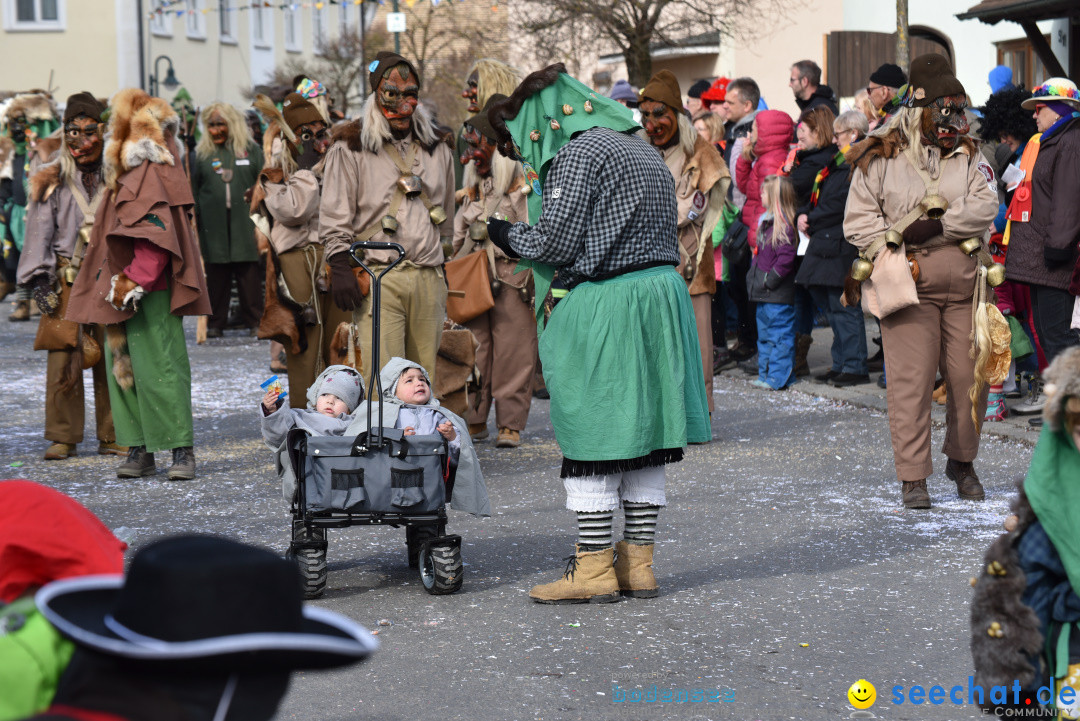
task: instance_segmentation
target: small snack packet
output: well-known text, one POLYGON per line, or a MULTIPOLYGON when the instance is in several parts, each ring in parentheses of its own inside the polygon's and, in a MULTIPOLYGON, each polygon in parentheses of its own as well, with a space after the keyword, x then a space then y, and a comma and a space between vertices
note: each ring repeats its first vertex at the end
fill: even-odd
POLYGON ((265 391, 274 391, 279 393, 279 398, 284 398, 287 396, 287 392, 283 387, 282 383, 279 379, 278 375, 275 374, 260 384, 261 388, 265 391))

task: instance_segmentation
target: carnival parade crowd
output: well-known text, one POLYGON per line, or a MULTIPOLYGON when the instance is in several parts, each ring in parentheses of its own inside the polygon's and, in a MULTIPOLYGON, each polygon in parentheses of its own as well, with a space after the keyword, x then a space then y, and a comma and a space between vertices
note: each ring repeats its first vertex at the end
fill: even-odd
MULTIPOLYGON (((4 244, 3 296, 14 294, 12 323, 39 317, 34 349, 46 351, 45 459, 59 462, 78 454, 85 423, 83 369, 93 369, 98 453, 122 456, 116 475, 133 481, 158 474, 155 453, 169 452, 168 480, 197 478, 185 316, 197 316, 200 343, 236 327, 270 342, 269 365, 288 379, 270 390, 251 415, 274 450, 297 426, 314 435, 352 435, 369 400, 393 410, 388 427, 445 438, 458 478, 451 506, 482 516, 491 513, 473 444, 487 440, 492 409, 497 448, 518 448, 534 396, 549 398, 567 502, 580 531, 566 572, 529 593, 538 604, 599 603, 661 595, 652 567, 668 466, 681 462, 686 445, 712 442, 713 376, 737 366, 753 376, 751 392, 781 392, 811 374, 807 359, 816 322, 832 329, 831 363, 811 380, 844 388, 876 381, 885 388, 900 503, 909 510, 931 509, 931 403, 946 405, 945 471, 960 498, 977 503, 986 496, 975 467, 982 425, 1019 412, 1047 422, 1015 517, 975 589, 988 615, 972 619, 976 672, 996 679, 1006 654, 977 631, 1008 610, 1040 631, 1013 636, 1018 678, 1039 664, 1048 628, 1080 619, 1080 562, 1068 480, 1080 477, 1080 203, 1080 93, 1070 80, 1055 77, 1030 90, 1015 85, 1007 67, 990 71, 990 100, 975 109, 944 55, 916 56, 908 71, 883 63, 845 110, 811 59, 789 67, 798 118, 768 107, 752 77, 708 79, 683 90, 674 74, 661 69, 639 90, 620 79, 605 96, 553 65, 527 75, 497 59, 479 59, 461 83, 469 117, 461 128, 444 128, 424 103, 424 82, 408 58, 383 50, 367 68, 368 94, 357 117, 345 119, 317 79, 298 75, 292 86, 256 96, 250 111, 217 101, 200 107, 182 90, 170 103, 132 87, 106 99, 81 91, 59 106, 46 92, 19 93, 5 102, 0 120, 0 231, 4 244), (1006 571, 1027 573, 1027 582, 1006 592, 996 582, 1006 571), (382 278, 379 315, 368 269, 382 278), (381 372, 381 397, 362 380, 381 372), (612 529, 621 508, 624 531, 617 542, 612 529)), ((292 564, 223 539, 185 538, 154 543, 137 553, 124 584, 89 587, 72 578, 37 594, 38 610, 78 648, 47 719, 84 719, 88 709, 134 719, 198 696, 210 718, 224 718, 230 703, 257 718, 271 718, 290 670, 355 663, 375 649, 368 633, 343 617, 311 617, 292 588, 292 564), (290 619, 247 618, 243 608, 214 609, 184 574, 192 557, 213 557, 221 584, 267 583, 290 619), (131 661, 149 658, 170 669, 193 660, 169 644, 204 639, 216 673, 182 680, 148 665, 139 678, 160 691, 158 700, 96 706, 92 686, 132 700, 131 661), (159 616, 188 631, 140 657, 139 640, 165 635, 159 616), (269 634, 259 645, 212 647, 240 627, 269 634), (154 600, 161 578, 169 578, 177 598, 154 600), (106 629, 82 612, 100 603, 106 629), (154 618, 140 618, 138 602, 156 604, 154 618)), ((0 587, 9 606, 57 578, 120 571, 122 547, 87 510, 49 489, 15 481, 0 483, 0 514, 36 505, 71 514, 87 534, 52 552, 67 558, 0 587)), ((0 542, 42 545, 41 536, 6 523, 0 542)), ((51 691, 1 718, 19 718, 50 707, 51 691)))

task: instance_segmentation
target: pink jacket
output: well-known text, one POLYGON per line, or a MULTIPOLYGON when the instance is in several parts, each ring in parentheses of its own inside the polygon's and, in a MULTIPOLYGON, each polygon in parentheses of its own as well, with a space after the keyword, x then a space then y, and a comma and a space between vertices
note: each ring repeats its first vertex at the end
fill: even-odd
POLYGON ((757 126, 757 140, 754 146, 755 158, 752 163, 740 155, 736 167, 736 180, 738 188, 746 194, 746 201, 743 207, 742 220, 749 228, 748 238, 750 246, 756 250, 756 236, 758 221, 764 210, 761 195, 761 186, 766 177, 777 173, 787 156, 794 130, 793 120, 786 113, 776 110, 766 110, 758 113, 753 121, 757 126))

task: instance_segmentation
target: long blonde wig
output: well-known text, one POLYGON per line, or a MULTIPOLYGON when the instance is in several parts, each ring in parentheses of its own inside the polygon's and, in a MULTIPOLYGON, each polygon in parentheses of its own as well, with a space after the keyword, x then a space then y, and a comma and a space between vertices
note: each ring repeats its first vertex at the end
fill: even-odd
POLYGON ((522 80, 521 72, 516 68, 493 58, 481 58, 474 63, 467 73, 466 78, 476 71, 478 77, 477 84, 477 102, 480 107, 484 107, 491 95, 497 94, 510 95, 522 80))
POLYGON ((206 127, 209 120, 213 115, 218 114, 224 119, 228 128, 229 136, 226 143, 235 157, 244 157, 247 153, 248 146, 252 141, 250 130, 243 116, 236 108, 229 104, 221 102, 214 102, 205 107, 202 111, 203 132, 196 148, 197 158, 204 159, 211 157, 216 151, 216 147, 206 127))

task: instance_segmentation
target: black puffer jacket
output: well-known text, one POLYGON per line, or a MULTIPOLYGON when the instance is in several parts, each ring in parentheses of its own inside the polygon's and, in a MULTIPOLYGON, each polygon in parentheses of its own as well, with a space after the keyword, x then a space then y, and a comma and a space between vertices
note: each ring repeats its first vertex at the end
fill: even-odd
POLYGON ((851 177, 849 164, 842 161, 838 164, 835 158, 836 146, 830 146, 834 155, 829 161, 829 171, 822 183, 816 206, 808 204, 798 212, 808 216, 810 242, 796 277, 796 284, 806 286, 842 287, 847 273, 859 251, 845 240, 843 229, 845 210, 851 177))
POLYGON ((830 163, 838 150, 836 145, 831 144, 825 147, 809 150, 803 150, 797 151, 792 169, 789 175, 789 179, 794 187, 796 195, 796 207, 808 206, 814 181, 818 173, 830 163))

